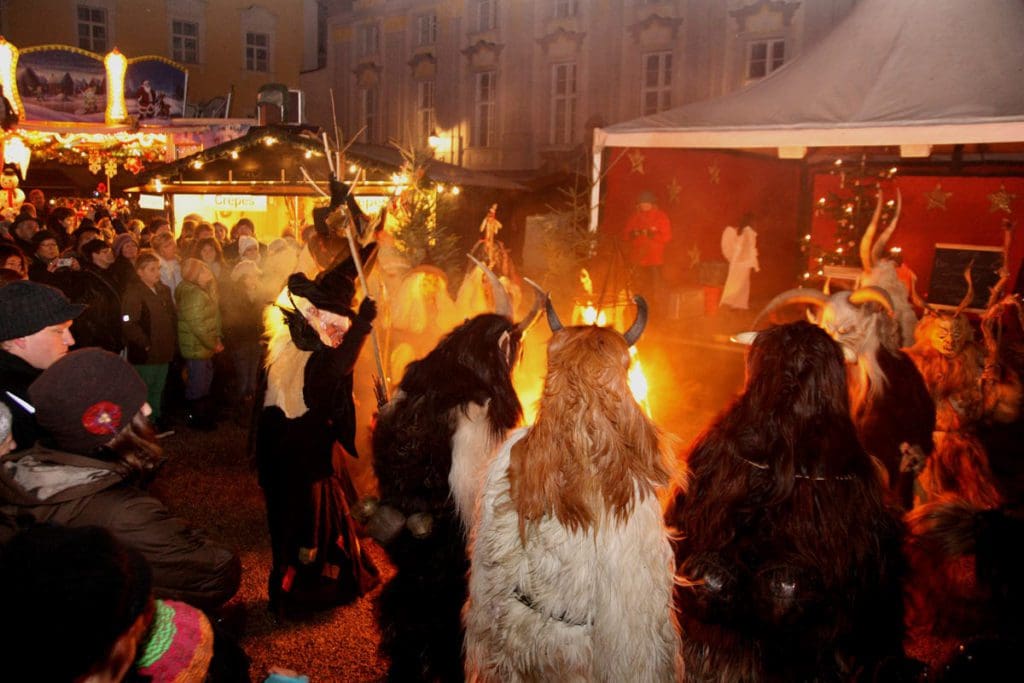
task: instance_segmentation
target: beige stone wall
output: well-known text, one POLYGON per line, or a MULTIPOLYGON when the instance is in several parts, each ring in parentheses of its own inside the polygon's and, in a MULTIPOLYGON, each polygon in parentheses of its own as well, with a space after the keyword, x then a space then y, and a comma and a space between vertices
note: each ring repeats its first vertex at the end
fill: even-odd
POLYGON ((45 44, 78 45, 76 7, 81 4, 107 9, 108 49, 116 47, 129 58, 152 54, 171 58, 171 22, 174 16, 200 24, 198 62, 183 65, 188 69, 188 102, 197 103, 233 91, 231 117, 254 116, 257 89, 265 83, 280 82, 297 89, 306 43, 303 17, 309 0, 150 0, 20 0, 6 3, 3 17, 5 38, 19 48, 45 44), (245 27, 271 34, 269 72, 257 72, 245 70, 245 27))

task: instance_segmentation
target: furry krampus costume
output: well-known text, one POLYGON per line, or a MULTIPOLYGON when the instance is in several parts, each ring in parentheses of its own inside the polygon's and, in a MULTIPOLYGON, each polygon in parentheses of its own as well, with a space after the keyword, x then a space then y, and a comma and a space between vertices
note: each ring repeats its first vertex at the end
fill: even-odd
POLYGON ((900 588, 901 525, 895 512, 885 505, 883 486, 872 461, 860 445, 850 415, 842 350, 824 331, 806 322, 796 322, 759 332, 748 354, 746 389, 694 445, 688 459, 691 481, 688 491, 676 491, 666 511, 667 522, 679 532, 675 555, 679 563, 676 598, 682 629, 686 677, 690 681, 848 681, 884 659, 901 657, 902 615, 900 588))
POLYGON ((555 331, 548 348, 548 372, 536 424, 512 434, 489 469, 473 540, 470 598, 465 607, 467 678, 476 681, 673 681, 680 671, 678 636, 672 613, 672 554, 655 491, 669 481, 660 434, 633 399, 628 388, 629 345, 640 336, 647 308, 639 298, 640 316, 625 338, 614 330, 591 326, 562 329, 549 305, 549 318, 555 331))
POLYGON ((1008 680, 1016 676, 1010 672, 1019 668, 1019 653, 1024 641, 1024 511, 1019 506, 982 509, 960 498, 948 494, 914 509, 907 517, 910 533, 907 546, 910 574, 907 583, 907 652, 929 665, 929 680, 946 682, 1008 680))
MULTIPOLYGON (((273 556, 269 587, 271 608, 285 613, 300 612, 348 602, 378 582, 378 571, 361 548, 348 510, 356 495, 338 446, 356 457, 353 369, 377 311, 373 299, 364 298, 357 313, 350 308, 354 293, 355 266, 349 259, 311 281, 302 273, 293 274, 276 305, 267 308, 266 321, 270 338, 266 363, 266 393, 258 419, 256 447, 260 483, 265 495, 273 556)), ((363 248, 363 263, 374 255, 376 244, 363 248)))
MULTIPOLYGON (((398 572, 382 590, 379 615, 382 634, 381 650, 390 660, 389 681, 456 681, 462 678, 462 632, 459 613, 466 598, 467 549, 465 529, 470 528, 482 474, 498 446, 522 418, 522 409, 512 384, 512 369, 519 355, 522 335, 540 311, 540 295, 531 313, 520 324, 512 321, 507 297, 503 297, 505 314, 482 314, 468 320, 444 337, 430 354, 409 364, 395 397, 380 412, 373 435, 374 465, 380 488, 380 507, 367 528, 382 543, 398 572)), ((492 278, 496 298, 504 294, 496 278, 492 278)))

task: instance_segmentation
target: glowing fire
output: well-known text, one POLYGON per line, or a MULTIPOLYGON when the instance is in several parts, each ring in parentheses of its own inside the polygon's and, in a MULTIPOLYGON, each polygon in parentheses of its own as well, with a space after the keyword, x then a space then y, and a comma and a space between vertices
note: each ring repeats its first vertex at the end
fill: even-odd
POLYGON ((651 411, 650 404, 648 400, 648 383, 642 367, 636 347, 634 346, 629 348, 631 359, 631 363, 628 372, 628 381, 632 394, 647 416, 651 418, 651 411))
POLYGON ((580 316, 582 324, 590 325, 607 326, 607 317, 604 311, 598 309, 591 304, 589 304, 581 309, 580 316))

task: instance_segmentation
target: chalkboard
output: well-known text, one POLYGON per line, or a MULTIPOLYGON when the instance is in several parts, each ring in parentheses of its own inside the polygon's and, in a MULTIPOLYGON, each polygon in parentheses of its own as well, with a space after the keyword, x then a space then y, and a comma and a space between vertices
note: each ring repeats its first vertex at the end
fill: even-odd
POLYGON ((1003 261, 1002 247, 936 243, 935 252, 927 296, 928 303, 939 308, 956 308, 967 294, 967 285, 963 272, 972 261, 971 272, 974 289, 974 296, 967 309, 979 312, 985 308, 991 289, 999 279, 998 271, 1003 261))

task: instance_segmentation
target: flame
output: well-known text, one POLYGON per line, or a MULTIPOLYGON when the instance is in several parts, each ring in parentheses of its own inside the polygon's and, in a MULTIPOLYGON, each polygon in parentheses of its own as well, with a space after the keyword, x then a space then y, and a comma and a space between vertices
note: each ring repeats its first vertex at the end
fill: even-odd
POLYGON ((648 417, 652 416, 648 395, 649 388, 636 347, 632 345, 629 349, 631 359, 631 363, 628 372, 628 381, 630 389, 635 399, 648 417))
POLYGON ((607 325, 607 317, 604 311, 598 309, 591 304, 589 304, 580 310, 580 316, 583 324, 588 325, 597 325, 602 327, 607 325))

